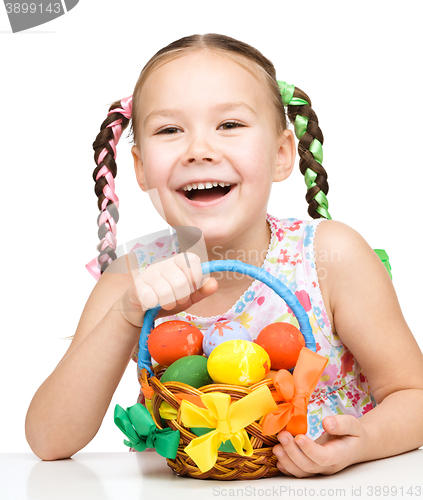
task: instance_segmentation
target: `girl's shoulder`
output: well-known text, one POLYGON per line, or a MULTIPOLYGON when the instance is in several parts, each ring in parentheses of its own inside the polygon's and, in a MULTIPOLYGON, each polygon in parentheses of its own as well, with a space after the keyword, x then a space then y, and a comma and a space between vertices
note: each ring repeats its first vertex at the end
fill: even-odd
POLYGON ((385 272, 387 271, 377 255, 360 233, 346 224, 342 222, 334 220, 319 219, 320 223, 317 225, 314 237, 314 255, 319 278, 326 281, 325 286, 329 291, 333 291, 341 279, 346 283, 354 281, 359 277, 362 279, 376 279, 380 272, 385 272))
POLYGON ((364 311, 369 311, 371 315, 380 308, 380 303, 383 295, 386 302, 391 301, 394 293, 391 279, 385 267, 375 252, 360 233, 346 224, 336 220, 323 220, 317 226, 314 241, 314 255, 317 275, 326 306, 333 315, 333 330, 336 331, 345 344, 351 346, 351 336, 355 334, 344 325, 357 323, 358 318, 365 316, 364 311), (379 300, 374 302, 374 307, 370 307, 371 301, 376 295, 379 300))
POLYGON ((317 227, 314 242, 316 261, 323 265, 331 266, 334 268, 339 268, 352 265, 357 262, 363 259, 365 260, 369 258, 375 262, 379 261, 378 257, 370 246, 360 233, 345 223, 336 220, 316 219, 320 222, 317 227))

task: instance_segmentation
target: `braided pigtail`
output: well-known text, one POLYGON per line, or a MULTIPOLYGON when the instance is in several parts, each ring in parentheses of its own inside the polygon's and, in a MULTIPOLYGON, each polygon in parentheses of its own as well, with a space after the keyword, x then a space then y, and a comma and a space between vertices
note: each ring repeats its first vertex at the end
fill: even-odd
POLYGON ((288 116, 295 128, 295 133, 299 141, 298 150, 300 157, 299 165, 301 172, 304 176, 307 187, 306 199, 309 205, 308 212, 313 219, 322 218, 331 219, 328 209, 328 201, 326 196, 329 189, 326 170, 322 167, 323 155, 322 145, 324 140, 322 132, 318 125, 318 119, 311 106, 311 101, 307 95, 302 91, 294 86, 278 80, 279 86, 283 103, 288 109, 288 116))
POLYGON ((115 186, 114 179, 117 173, 116 158, 116 146, 123 131, 128 126, 132 111, 132 95, 112 104, 109 109, 108 116, 101 126, 101 130, 92 145, 95 152, 94 159, 97 165, 93 173, 93 178, 95 182, 95 192, 98 197, 98 207, 101 212, 97 219, 99 243, 96 249, 100 252, 97 258, 93 259, 86 267, 97 280, 105 270, 116 258, 116 224, 119 219, 119 200, 115 192, 115 186))

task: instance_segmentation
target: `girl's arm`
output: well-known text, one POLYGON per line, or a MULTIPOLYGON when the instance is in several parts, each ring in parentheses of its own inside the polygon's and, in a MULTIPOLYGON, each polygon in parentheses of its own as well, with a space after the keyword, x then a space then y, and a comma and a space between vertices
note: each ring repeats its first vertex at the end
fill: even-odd
POLYGON ((326 433, 315 442, 305 436, 297 436, 294 440, 289 433, 283 431, 278 436, 281 443, 273 449, 279 460, 278 465, 284 474, 305 477, 317 474, 332 474, 352 464, 395 455, 418 448, 423 445, 423 358, 422 353, 402 314, 392 282, 386 270, 375 253, 361 236, 347 225, 334 221, 324 221, 318 225, 315 242, 316 265, 326 308, 332 310, 334 330, 356 358, 369 382, 371 391, 378 406, 360 418, 347 415, 327 417, 322 421, 326 433), (335 255, 340 258, 326 259, 335 255))
POLYGON ((163 317, 179 313, 217 291, 217 281, 213 278, 203 278, 200 258, 191 252, 158 262, 139 273, 135 255, 128 257, 136 260, 133 266, 130 262, 125 273, 126 264, 121 268, 122 260, 115 260, 100 278, 88 300, 73 340, 67 352, 53 372, 37 391, 29 407, 26 420, 26 431, 27 441, 36 455, 45 460, 68 458, 88 444, 98 431, 113 395, 131 358, 138 341, 146 309, 159 303, 162 308, 156 317, 163 317), (136 269, 133 279, 130 267, 136 269))
POLYGON ((118 302, 126 290, 133 282, 132 274, 103 273, 93 290, 86 304, 72 342, 64 356, 53 372, 38 389, 32 400, 27 413, 25 427, 27 440, 34 453, 43 460, 53 460, 69 457, 87 445, 98 431, 113 395, 131 358, 139 336, 140 329, 127 322, 121 313, 118 302))

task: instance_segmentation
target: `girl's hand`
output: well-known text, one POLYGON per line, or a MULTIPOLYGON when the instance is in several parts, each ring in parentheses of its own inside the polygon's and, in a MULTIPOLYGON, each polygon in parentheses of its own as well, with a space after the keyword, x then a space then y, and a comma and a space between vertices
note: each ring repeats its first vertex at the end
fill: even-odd
POLYGON ((280 432, 277 437, 281 444, 276 445, 272 450, 278 459, 277 467, 283 474, 300 478, 313 476, 317 474, 330 475, 335 473, 358 461, 357 459, 359 451, 363 446, 364 434, 362 426, 359 419, 351 415, 339 415, 323 418, 323 427, 326 432, 315 441, 303 435, 297 435, 294 440, 292 435, 285 431, 280 432))
POLYGON ((217 281, 210 277, 203 281, 201 261, 197 254, 185 252, 163 261, 151 265, 135 278, 134 284, 129 287, 119 301, 121 312, 124 318, 130 323, 138 327, 142 327, 145 311, 158 305, 162 307, 158 314, 157 318, 173 315, 185 310, 194 304, 213 294, 218 288, 217 281))

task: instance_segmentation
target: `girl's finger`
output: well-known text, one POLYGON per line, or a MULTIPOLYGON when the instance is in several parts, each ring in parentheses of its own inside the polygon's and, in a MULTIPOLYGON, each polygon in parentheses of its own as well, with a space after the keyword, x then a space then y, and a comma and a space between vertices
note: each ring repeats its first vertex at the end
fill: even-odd
MULTIPOLYGON (((161 270, 161 277, 168 282, 173 291, 173 295, 178 305, 186 303, 191 293, 190 284, 186 277, 184 272, 176 266, 170 266, 161 270)), ((169 307, 164 308, 169 310, 169 307)))
POLYGON ((359 419, 351 415, 337 415, 335 416, 325 417, 322 422, 323 427, 328 434, 335 435, 348 435, 358 437, 362 436, 362 427, 359 419))
POLYGON ((273 448, 273 452, 278 459, 277 467, 284 474, 301 478, 311 476, 315 474, 308 473, 300 468, 291 458, 285 451, 282 445, 277 445, 273 448))
MULTIPOLYGON (((302 473, 313 474, 320 472, 322 466, 320 466, 304 453, 302 451, 292 436, 288 432, 283 432, 278 435, 278 438, 287 457, 289 458, 293 465, 290 464, 287 460, 282 462, 283 466, 290 472, 297 475, 293 470, 301 471, 302 473)), ((303 474, 301 477, 305 477, 303 474)))
POLYGON ((193 304, 194 304, 213 294, 217 291, 218 287, 218 281, 214 278, 210 277, 205 280, 200 289, 191 294, 191 299, 193 304))
POLYGON ((331 441, 331 446, 323 446, 318 444, 306 436, 302 435, 299 435, 294 438, 295 443, 305 457, 307 457, 316 467, 321 469, 333 466, 339 461, 340 455, 342 452, 342 443, 331 441))
POLYGON ((218 286, 217 281, 213 278, 209 278, 201 288, 190 295, 186 303, 182 304, 178 304, 175 308, 171 310, 167 310, 161 309, 158 314, 156 318, 160 318, 174 315, 185 310, 209 296, 213 294, 217 290, 218 286))
POLYGON ((175 297, 171 286, 168 281, 159 275, 155 275, 154 284, 150 283, 137 283, 137 288, 139 299, 144 310, 155 307, 159 303, 161 307, 167 310, 173 309, 176 305, 175 297), (152 303, 156 300, 155 304, 152 303))
POLYGON ((287 476, 294 476, 286 470, 282 465, 280 461, 279 460, 276 464, 276 466, 280 471, 283 474, 287 476))
POLYGON ((137 312, 139 306, 144 313, 146 310, 155 306, 158 302, 158 298, 154 291, 152 287, 143 282, 136 282, 133 286, 129 288, 124 297, 129 299, 125 303, 125 310, 132 311, 131 305, 133 305, 134 312, 137 312))
POLYGON ((190 292, 193 292, 197 290, 201 287, 203 277, 201 264, 201 260, 199 256, 193 253, 183 252, 183 253, 176 255, 173 262, 177 267, 179 267, 184 274, 192 289, 190 292))

